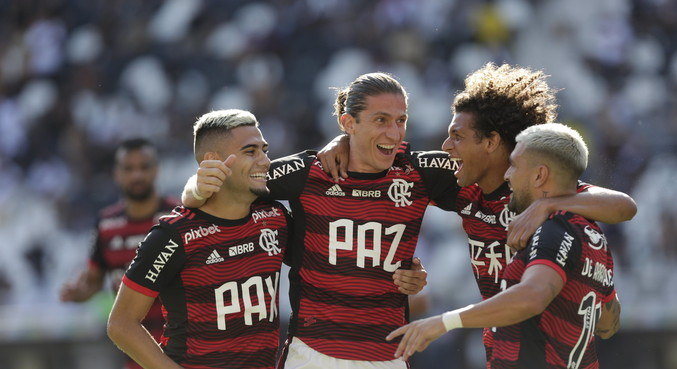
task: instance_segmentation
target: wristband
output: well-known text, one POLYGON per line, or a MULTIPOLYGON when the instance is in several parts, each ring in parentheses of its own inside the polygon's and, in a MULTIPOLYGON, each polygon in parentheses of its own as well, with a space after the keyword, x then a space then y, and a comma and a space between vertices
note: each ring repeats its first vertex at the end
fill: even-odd
POLYGON ((446 312, 442 314, 442 320, 444 325, 447 332, 454 329, 459 328, 463 328, 463 323, 460 316, 461 312, 471 309, 474 305, 469 305, 469 306, 451 311, 446 312))
POLYGON ((192 195, 196 200, 201 201, 205 200, 205 198, 199 194, 198 195, 197 185, 196 185, 192 187, 191 190, 192 195))

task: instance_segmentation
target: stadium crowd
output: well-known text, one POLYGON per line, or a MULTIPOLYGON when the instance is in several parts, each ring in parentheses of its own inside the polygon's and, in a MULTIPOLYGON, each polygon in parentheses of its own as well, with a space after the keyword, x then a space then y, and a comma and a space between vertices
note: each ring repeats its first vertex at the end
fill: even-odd
MULTIPOLYGON (((6 244, 0 247, 0 346, 16 340, 67 339, 74 336, 102 335, 103 308, 93 305, 74 307, 58 302, 58 287, 85 263, 96 211, 118 198, 110 173, 114 149, 123 139, 139 136, 151 139, 160 148, 161 166, 158 187, 162 193, 178 196, 187 177, 195 171, 190 131, 195 118, 212 109, 239 108, 254 111, 270 144, 271 159, 310 147, 319 148, 339 132, 330 108, 336 92, 328 87, 344 85, 359 74, 379 70, 394 74, 410 92, 408 139, 418 149, 439 149, 451 117, 449 107, 465 76, 489 61, 522 65, 545 70, 553 86, 559 88, 559 121, 577 127, 591 147, 591 162, 583 180, 629 193, 638 203, 638 213, 632 222, 605 228, 617 262, 616 285, 623 305, 622 330, 665 334, 677 346, 677 295, 663 292, 677 282, 677 251, 672 245, 672 231, 677 228, 677 138, 677 4, 670 0, 535 1, 387 0, 362 1, 329 0, 227 1, 205 0, 0 0, 0 232, 6 244)), ((429 209, 421 236, 420 256, 428 268, 430 314, 475 300, 477 295, 467 257, 467 241, 457 218, 436 209, 429 209)), ((473 368, 482 366, 482 349, 478 332, 451 335, 445 343, 421 356, 420 365, 432 366, 441 356, 473 368)), ((677 355, 645 354, 642 368, 677 367, 677 355)), ((616 368, 641 367, 616 359, 616 368)), ((620 338, 618 345, 633 345, 633 340, 620 338)))

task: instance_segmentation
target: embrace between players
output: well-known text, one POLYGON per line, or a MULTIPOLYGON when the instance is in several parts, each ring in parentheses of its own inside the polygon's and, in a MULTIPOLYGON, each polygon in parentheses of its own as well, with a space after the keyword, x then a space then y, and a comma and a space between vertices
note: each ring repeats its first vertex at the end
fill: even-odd
POLYGON ((199 168, 184 190, 182 207, 160 220, 141 244, 136 257, 126 273, 108 322, 109 337, 124 351, 145 368, 408 368, 407 358, 447 331, 456 328, 483 328, 488 368, 597 368, 594 335, 606 338, 618 331, 620 308, 613 284, 613 260, 604 235, 594 221, 615 223, 631 219, 636 211, 634 201, 625 194, 581 183, 578 179, 587 166, 587 148, 578 133, 556 122, 555 96, 541 72, 490 64, 468 76, 464 88, 451 105, 454 115, 441 151, 413 152, 404 141, 407 119, 407 94, 398 81, 384 73, 364 74, 338 93, 334 109, 343 134, 319 154, 309 150, 270 162, 256 118, 249 112, 234 109, 210 112, 199 118, 194 127, 194 149, 199 168), (421 291, 427 275, 414 255, 424 210, 430 204, 460 214, 468 238, 473 268, 483 302, 408 324, 407 295, 421 291), (281 353, 277 355, 279 326, 277 291, 282 261, 289 265, 291 317, 287 340, 281 353), (165 328, 159 346, 139 323, 158 295, 165 311, 165 328), (288 200, 291 214, 276 200, 288 200))

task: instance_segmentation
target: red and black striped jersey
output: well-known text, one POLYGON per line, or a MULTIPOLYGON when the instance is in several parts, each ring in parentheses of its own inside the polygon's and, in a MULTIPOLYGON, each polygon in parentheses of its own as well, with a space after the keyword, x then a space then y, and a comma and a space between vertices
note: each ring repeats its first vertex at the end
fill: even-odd
POLYGON ((450 209, 455 198, 453 168, 447 154, 443 152, 399 152, 391 169, 378 173, 349 173, 349 178, 336 184, 322 169, 313 152, 304 152, 273 161, 269 173, 268 186, 274 199, 288 199, 294 218, 294 237, 290 277, 290 299, 293 312, 290 324, 290 336, 296 336, 316 351, 337 358, 351 360, 381 361, 392 360, 397 344, 385 341, 387 333, 406 323, 407 296, 398 292, 391 276, 396 269, 410 267, 424 213, 428 204, 433 201, 440 207, 450 209))
MULTIPOLYGON (((112 292, 117 293, 122 277, 135 256, 137 247, 147 234, 153 225, 157 224, 160 217, 169 213, 179 204, 178 198, 162 197, 156 213, 150 217, 142 219, 132 219, 127 216, 124 202, 119 202, 105 208, 100 211, 95 233, 95 238, 89 259, 90 268, 100 269, 110 276, 111 287, 112 292)), ((160 302, 156 301, 150 309, 142 323, 146 327, 156 340, 160 339, 164 323, 160 302)))
POLYGON ((602 304, 611 300, 615 295, 613 279, 613 260, 605 237, 598 225, 578 215, 562 211, 553 214, 537 231, 532 238, 528 247, 518 252, 502 274, 507 288, 519 283, 526 268, 538 264, 548 265, 558 272, 565 283, 559 294, 542 313, 519 324, 498 328, 494 334, 494 347, 490 366, 494 369, 513 368, 528 368, 589 369, 599 367, 594 341, 594 330, 601 313, 602 304))
MULTIPOLYGON (((482 299, 488 299, 501 291, 500 286, 503 271, 514 252, 506 245, 507 239, 507 228, 515 213, 507 209, 511 194, 507 181, 490 194, 484 194, 477 184, 461 188, 458 193, 454 209, 462 218, 462 225, 468 236, 470 262, 482 299)), ((493 339, 491 329, 484 329, 483 339, 488 362, 490 359, 493 339)), ((581 192, 587 190, 591 185, 579 181, 577 191, 581 192)))
POLYGON ((258 201, 252 204, 250 216, 237 220, 228 220, 215 217, 196 209, 176 208, 172 214, 161 219, 141 244, 137 255, 123 279, 123 283, 134 290, 152 297, 160 296, 167 321, 161 344, 166 354, 185 368, 273 368, 279 341, 278 291, 281 264, 287 244, 289 216, 284 206, 278 203, 258 201))

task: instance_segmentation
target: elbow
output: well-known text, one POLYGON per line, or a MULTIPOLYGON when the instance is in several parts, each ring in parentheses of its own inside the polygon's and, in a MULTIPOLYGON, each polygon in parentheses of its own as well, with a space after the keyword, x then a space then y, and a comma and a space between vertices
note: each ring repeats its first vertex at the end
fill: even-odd
POLYGON ((610 224, 624 222, 633 219, 637 212, 637 205, 633 198, 626 194, 622 194, 623 197, 621 202, 621 206, 619 206, 616 216, 616 221, 610 224))
POLYGON ((118 318, 117 318, 111 314, 108 320, 107 325, 107 335, 117 346, 120 341, 125 335, 124 323, 118 318))

